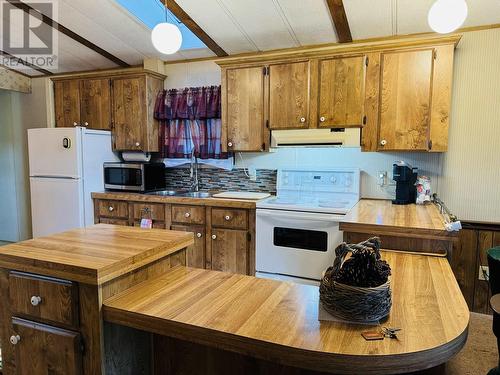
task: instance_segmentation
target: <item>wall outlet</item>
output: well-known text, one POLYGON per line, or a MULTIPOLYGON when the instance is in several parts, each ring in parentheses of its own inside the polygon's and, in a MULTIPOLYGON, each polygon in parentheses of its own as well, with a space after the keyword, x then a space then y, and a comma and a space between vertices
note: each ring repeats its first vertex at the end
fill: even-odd
POLYGON ((387 183, 387 171, 379 171, 377 177, 377 184, 382 187, 383 185, 384 187, 387 183))
POLYGON ((487 281, 489 278, 489 267, 487 266, 481 266, 480 264, 479 269, 479 280, 483 280, 487 281))

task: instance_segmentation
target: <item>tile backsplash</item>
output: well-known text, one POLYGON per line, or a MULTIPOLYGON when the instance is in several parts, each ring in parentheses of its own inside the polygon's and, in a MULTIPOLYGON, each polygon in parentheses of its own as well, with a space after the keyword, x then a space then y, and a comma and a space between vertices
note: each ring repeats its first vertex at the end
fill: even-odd
MULTIPOLYGON (((200 190, 246 191, 276 193, 276 183, 277 171, 268 169, 257 169, 257 177, 256 182, 247 177, 243 168, 236 168, 230 171, 217 168, 201 168, 198 170, 199 182, 199 186, 200 190)), ((167 168, 165 173, 166 183, 166 188, 174 190, 179 189, 189 189, 192 182, 189 168, 167 168)))

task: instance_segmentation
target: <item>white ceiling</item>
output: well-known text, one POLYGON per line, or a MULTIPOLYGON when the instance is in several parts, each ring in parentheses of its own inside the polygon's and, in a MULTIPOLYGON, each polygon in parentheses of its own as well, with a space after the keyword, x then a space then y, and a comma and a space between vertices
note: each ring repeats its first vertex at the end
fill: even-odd
MULTIPOLYGON (((229 54, 336 42, 337 40, 325 0, 177 0, 178 4, 229 54)), ((113 0, 59 0, 58 20, 63 25, 131 65, 141 64, 144 58, 157 57, 167 60, 178 60, 214 56, 207 48, 181 51, 174 55, 166 56, 156 52, 150 41, 150 30, 113 0)), ((353 39, 361 39, 431 31, 427 24, 427 12, 434 0, 343 0, 353 39)), ((59 33, 59 66, 56 72, 64 72, 117 67, 114 63, 90 49, 59 33)), ((464 27, 500 23, 500 0, 468 0, 469 14, 464 27)))

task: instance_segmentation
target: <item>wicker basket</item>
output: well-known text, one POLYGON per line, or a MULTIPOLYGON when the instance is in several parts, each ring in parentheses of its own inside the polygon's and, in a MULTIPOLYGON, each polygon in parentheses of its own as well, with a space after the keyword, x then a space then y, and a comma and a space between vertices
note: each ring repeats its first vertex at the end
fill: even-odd
MULTIPOLYGON (((374 287, 362 287, 346 285, 333 280, 334 276, 338 273, 343 263, 348 252, 354 248, 368 247, 366 244, 373 245, 374 241, 373 238, 362 243, 354 245, 343 244, 339 247, 340 251, 336 253, 336 257, 333 267, 330 267, 322 278, 320 286, 320 300, 325 310, 331 314, 341 319, 352 321, 367 322, 372 322, 380 320, 389 315, 392 303, 390 284, 390 280, 380 286, 374 287)), ((373 249, 379 253, 379 245, 373 249)), ((379 239, 375 237, 375 242, 379 244, 379 239)))

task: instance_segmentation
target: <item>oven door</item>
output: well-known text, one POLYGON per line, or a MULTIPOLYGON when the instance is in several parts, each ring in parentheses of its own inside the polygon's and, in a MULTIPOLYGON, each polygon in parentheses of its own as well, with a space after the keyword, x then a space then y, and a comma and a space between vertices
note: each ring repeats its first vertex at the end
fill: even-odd
POLYGON ((104 188, 106 189, 143 192, 145 190, 143 166, 139 164, 114 164, 108 165, 104 164, 104 188))
POLYGON ((280 274, 295 277, 316 280, 320 280, 323 272, 333 263, 335 256, 334 250, 343 240, 342 234, 339 230, 339 221, 344 215, 261 209, 257 209, 256 218, 256 271, 265 273, 280 274))

